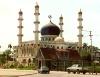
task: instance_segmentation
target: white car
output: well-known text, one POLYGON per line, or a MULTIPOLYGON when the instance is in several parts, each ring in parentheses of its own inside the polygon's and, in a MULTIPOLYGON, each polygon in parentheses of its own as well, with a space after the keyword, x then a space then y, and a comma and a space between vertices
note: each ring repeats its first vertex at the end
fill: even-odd
POLYGON ((89 70, 86 68, 82 68, 79 64, 76 64, 72 65, 72 66, 67 68, 68 73, 72 72, 75 73, 77 72, 78 73, 82 72, 84 74, 89 70))

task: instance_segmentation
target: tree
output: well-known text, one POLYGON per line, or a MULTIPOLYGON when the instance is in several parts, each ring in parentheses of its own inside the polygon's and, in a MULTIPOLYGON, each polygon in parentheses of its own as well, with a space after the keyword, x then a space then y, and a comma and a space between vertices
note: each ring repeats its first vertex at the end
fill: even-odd
POLYGON ((12 46, 10 43, 8 46, 8 49, 9 47, 11 51, 12 46))
POLYGON ((11 54, 11 50, 6 50, 2 53, 5 55, 6 59, 6 61, 11 61, 12 59, 10 55, 11 54))
POLYGON ((0 64, 1 66, 6 63, 6 57, 5 56, 7 55, 3 54, 0 54, 0 64))
POLYGON ((86 63, 86 61, 90 64, 92 62, 92 58, 91 53, 94 52, 98 51, 99 49, 99 48, 94 46, 90 47, 92 46, 87 44, 88 43, 83 43, 83 48, 82 46, 80 54, 82 61, 83 59, 86 63))
POLYGON ((4 64, 8 62, 6 61, 10 61, 13 60, 10 55, 11 53, 11 51, 9 50, 5 50, 5 52, 4 50, 2 54, 0 54, 0 66, 6 65, 4 64))
POLYGON ((88 47, 87 43, 83 43, 83 48, 87 48, 88 47))

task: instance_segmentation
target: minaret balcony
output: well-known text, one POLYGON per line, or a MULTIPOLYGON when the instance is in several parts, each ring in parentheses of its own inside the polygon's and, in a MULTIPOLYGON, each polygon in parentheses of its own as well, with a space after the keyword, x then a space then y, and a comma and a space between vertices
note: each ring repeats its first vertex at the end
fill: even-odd
POLYGON ((22 21, 24 19, 22 18, 18 18, 19 21, 22 21))
POLYGON ((18 28, 23 28, 23 26, 18 26, 18 28))
POLYGON ((76 35, 79 37, 83 37, 83 35, 81 33, 80 35, 76 35))
POLYGON ((40 15, 40 13, 34 13, 34 15, 40 15))
POLYGON ((40 22, 38 21, 34 21, 34 24, 40 24, 40 22))
POLYGON ((63 17, 58 18, 61 19, 63 19, 63 17))
POLYGON ((63 25, 63 23, 59 23, 59 25, 63 25))
POLYGON ((17 36, 23 36, 23 34, 17 34, 17 36))
POLYGON ((78 21, 83 21, 83 18, 78 18, 78 21))
POLYGON ((40 33, 40 31, 32 31, 35 33, 40 33))
POLYGON ((76 28, 81 29, 83 28, 83 26, 79 26, 76 28))

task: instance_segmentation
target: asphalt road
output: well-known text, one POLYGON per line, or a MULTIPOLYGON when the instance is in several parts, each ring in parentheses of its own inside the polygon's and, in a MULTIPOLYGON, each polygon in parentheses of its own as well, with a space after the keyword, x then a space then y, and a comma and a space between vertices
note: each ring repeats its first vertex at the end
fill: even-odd
POLYGON ((67 72, 55 71, 50 71, 50 73, 48 74, 40 74, 36 72, 38 71, 34 70, 23 70, 9 69, 0 69, 0 77, 100 77, 100 73, 99 72, 96 76, 96 74, 92 74, 86 73, 85 75, 81 73, 82 74, 74 74, 72 73, 68 74, 67 72))
POLYGON ((52 71, 51 70, 50 74, 40 74, 36 73, 32 75, 22 76, 19 77, 100 77, 100 74, 96 74, 98 75, 95 74, 91 74, 87 73, 85 75, 83 74, 75 74, 71 73, 69 74, 66 72, 62 72, 58 71, 60 72, 52 71))

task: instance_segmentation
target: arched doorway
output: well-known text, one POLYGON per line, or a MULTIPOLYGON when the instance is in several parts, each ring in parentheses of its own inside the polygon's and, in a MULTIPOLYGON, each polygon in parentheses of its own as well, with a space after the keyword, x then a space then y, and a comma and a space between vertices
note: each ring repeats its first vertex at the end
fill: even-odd
POLYGON ((31 59, 29 57, 28 62, 28 66, 32 65, 31 64, 31 59))

